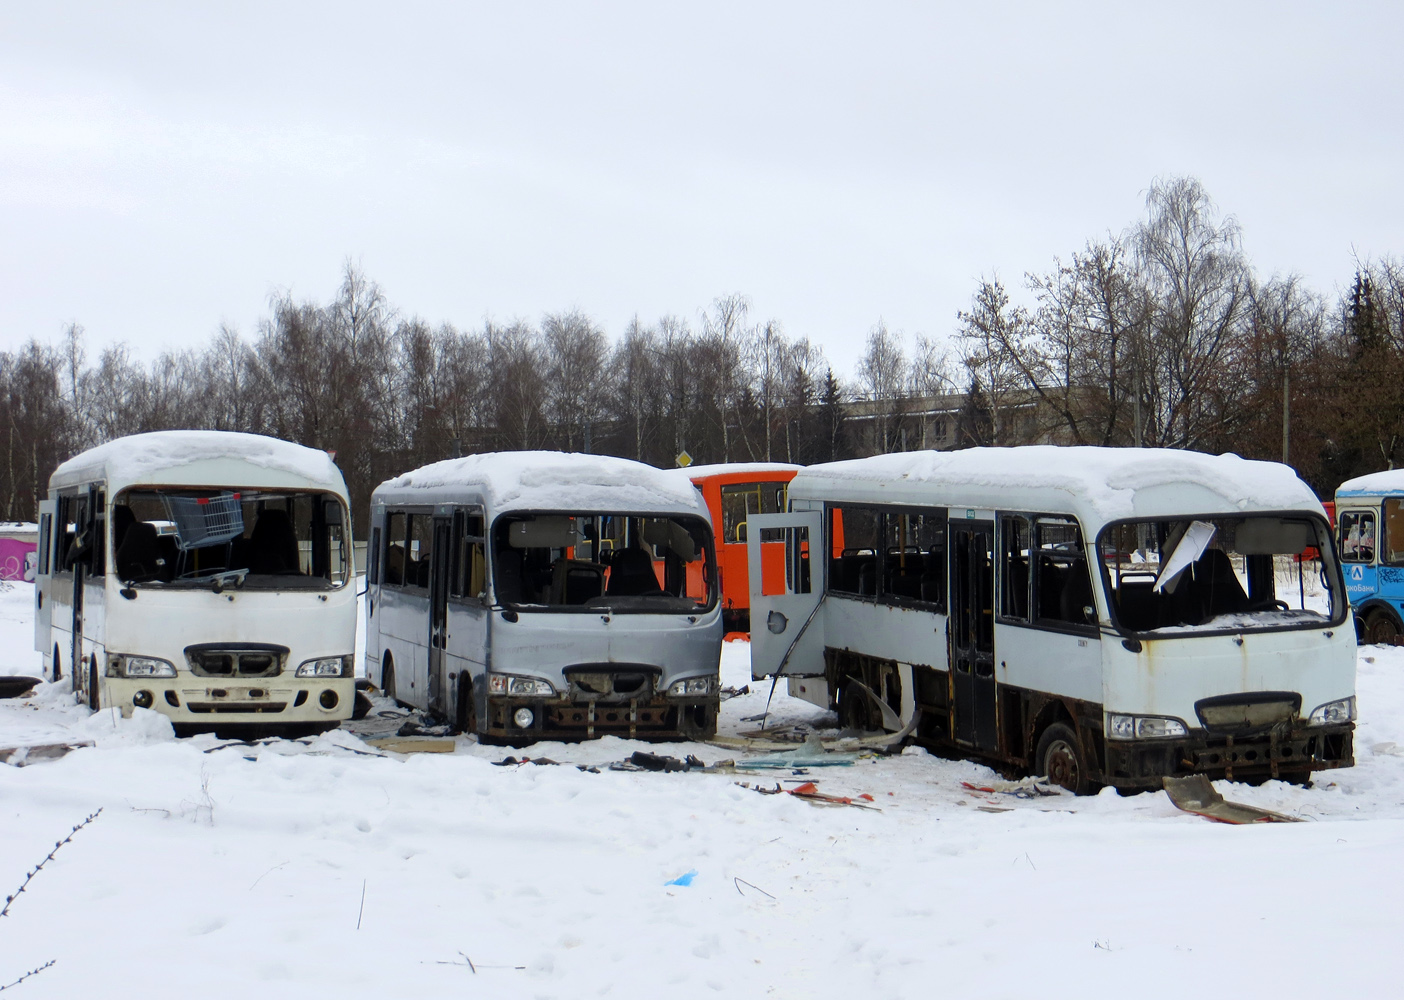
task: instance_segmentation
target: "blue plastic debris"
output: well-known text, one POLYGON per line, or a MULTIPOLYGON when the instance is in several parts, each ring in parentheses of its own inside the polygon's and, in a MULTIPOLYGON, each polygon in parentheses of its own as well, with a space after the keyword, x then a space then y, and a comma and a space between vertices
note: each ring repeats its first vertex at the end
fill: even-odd
POLYGON ((690 886, 693 880, 699 873, 694 869, 674 879, 664 883, 665 886, 690 886))

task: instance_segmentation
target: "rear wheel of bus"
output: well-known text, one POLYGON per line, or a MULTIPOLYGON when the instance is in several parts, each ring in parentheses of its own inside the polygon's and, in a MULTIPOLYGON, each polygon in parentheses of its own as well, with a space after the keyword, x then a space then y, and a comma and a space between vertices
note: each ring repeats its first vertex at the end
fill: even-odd
POLYGON ((1039 740, 1035 756, 1036 766, 1035 770, 1046 777, 1048 781, 1079 795, 1089 794, 1096 788, 1091 780, 1085 755, 1075 732, 1069 725, 1059 722, 1047 726, 1039 740))
POLYGON ((88 668, 87 689, 87 703, 91 711, 96 712, 101 708, 99 689, 99 677, 97 661, 95 655, 91 660, 88 668))

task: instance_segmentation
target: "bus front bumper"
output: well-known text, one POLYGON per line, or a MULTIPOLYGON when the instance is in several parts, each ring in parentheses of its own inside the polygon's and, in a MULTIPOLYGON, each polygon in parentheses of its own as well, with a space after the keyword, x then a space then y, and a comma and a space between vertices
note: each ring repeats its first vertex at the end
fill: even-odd
POLYGON ((334 725, 351 717, 355 702, 355 678, 298 678, 282 675, 260 678, 221 679, 183 675, 174 677, 104 678, 105 703, 118 707, 129 718, 135 708, 148 708, 165 714, 177 726, 293 725, 334 725))
POLYGON ((1149 740, 1106 740, 1102 782, 1117 787, 1131 789, 1159 788, 1163 777, 1203 774, 1212 779, 1256 781, 1277 778, 1303 780, 1313 771, 1354 766, 1353 745, 1354 722, 1329 726, 1295 726, 1290 729, 1237 738, 1209 734, 1201 729, 1191 730, 1186 737, 1149 740))
POLYGON ((659 695, 627 701, 610 701, 502 697, 488 696, 480 728, 480 735, 517 744, 546 740, 575 741, 608 735, 649 740, 684 740, 707 739, 715 735, 720 697, 713 694, 705 697, 683 698, 659 695))

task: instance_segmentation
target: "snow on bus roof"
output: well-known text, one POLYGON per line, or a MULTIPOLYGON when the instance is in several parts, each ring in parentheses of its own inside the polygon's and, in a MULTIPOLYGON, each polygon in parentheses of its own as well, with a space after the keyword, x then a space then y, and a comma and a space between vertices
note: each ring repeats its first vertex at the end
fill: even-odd
POLYGON ((1404 492, 1404 469, 1392 469, 1369 474, 1353 478, 1341 484, 1336 491, 1336 496, 1371 496, 1404 492))
MULTIPOLYGON (((114 487, 160 481, 173 470, 199 463, 230 460, 303 479, 344 494, 344 478, 327 452, 267 436, 237 432, 198 430, 170 430, 144 433, 115 439, 76 455, 57 467, 49 484, 55 488, 103 479, 114 487)), ((238 485, 212 482, 207 485, 238 485)))
POLYGON ((606 456, 544 451, 524 451, 480 454, 430 464, 382 483, 375 491, 377 498, 384 492, 405 490, 424 491, 426 501, 450 502, 455 492, 469 487, 480 492, 492 512, 511 509, 609 511, 687 510, 706 514, 706 506, 691 481, 636 461, 606 456))
POLYGON ((1290 467, 1278 463, 1246 460, 1234 454, 1217 455, 1167 449, 1040 446, 976 448, 950 452, 910 452, 811 466, 800 472, 790 486, 790 497, 853 501, 868 499, 897 503, 956 505, 983 509, 1010 508, 1075 513, 1088 525, 1126 518, 1239 512, 1246 510, 1322 510, 1319 500, 1290 467))
POLYGON ((739 474, 761 476, 781 472, 796 472, 803 466, 783 463, 754 462, 752 463, 721 463, 666 470, 671 475, 682 476, 692 480, 711 476, 739 474))

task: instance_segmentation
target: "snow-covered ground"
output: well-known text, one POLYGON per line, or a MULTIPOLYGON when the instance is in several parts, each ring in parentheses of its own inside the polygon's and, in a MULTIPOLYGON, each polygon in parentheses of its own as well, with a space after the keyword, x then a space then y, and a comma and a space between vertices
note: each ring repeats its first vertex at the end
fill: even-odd
MULTIPOLYGON (((620 761, 639 748, 714 762, 734 754, 710 745, 649 746, 616 739, 509 751, 459 740, 454 753, 385 757, 345 730, 312 741, 225 745, 211 737, 174 741, 160 718, 90 717, 60 685, 46 685, 29 701, 0 701, 0 746, 87 738, 96 744, 54 761, 0 769, 0 894, 7 895, 75 822, 102 808, 0 918, 0 986, 52 958, 56 964, 14 990, 17 997, 712 997, 1180 997, 1191 994, 1397 996, 1404 914, 1398 896, 1404 846, 1404 649, 1361 650, 1356 768, 1323 774, 1315 787, 1217 785, 1228 798, 1291 813, 1308 823, 1228 827, 1176 811, 1163 793, 1026 799, 961 788, 998 778, 984 766, 938 759, 919 751, 809 772, 824 793, 872 795, 879 809, 826 807, 742 787, 789 774, 585 772, 569 764, 620 761), (508 754, 548 755, 562 766, 492 766, 508 754), (667 884, 694 871, 690 885, 667 884)), ((38 673, 30 635, 32 588, 19 584, 0 593, 0 673, 38 673)), ((767 694, 763 689, 723 704, 723 732, 752 731, 767 694)), ((772 717, 820 724, 825 716, 780 690, 772 717)), ((726 646, 723 683, 749 681, 748 647, 726 646)), ((374 715, 359 731, 395 727, 397 718, 374 715)))

